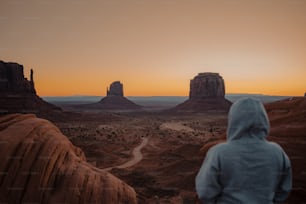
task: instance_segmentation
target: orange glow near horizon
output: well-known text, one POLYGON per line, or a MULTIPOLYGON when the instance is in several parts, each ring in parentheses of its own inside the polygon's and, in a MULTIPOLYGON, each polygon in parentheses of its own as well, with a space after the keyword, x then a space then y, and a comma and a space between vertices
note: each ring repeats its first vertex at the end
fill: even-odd
POLYGON ((227 93, 249 93, 290 96, 302 96, 306 91, 306 0, 260 0, 256 1, 234 0, 205 0, 201 1, 167 0, 146 1, 132 0, 128 1, 118 0, 99 0, 85 1, 81 0, 61 1, 44 0, 40 1, 30 0, 26 2, 19 0, 14 1, 4 0, 0 2, 0 25, 1 29, 0 48, 0 60, 11 61, 24 65, 26 78, 29 76, 29 70, 33 67, 36 91, 41 96, 93 95, 102 96, 106 94, 106 89, 113 81, 120 80, 124 85, 125 96, 187 96, 189 92, 189 81, 200 72, 218 72, 224 79, 227 93))

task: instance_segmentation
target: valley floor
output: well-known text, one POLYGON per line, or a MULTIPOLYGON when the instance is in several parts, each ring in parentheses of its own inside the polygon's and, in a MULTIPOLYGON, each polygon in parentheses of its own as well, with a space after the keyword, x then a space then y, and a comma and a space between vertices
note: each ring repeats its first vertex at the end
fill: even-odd
POLYGON ((139 203, 154 203, 158 201, 160 203, 183 203, 188 201, 193 202, 197 199, 194 188, 194 179, 196 174, 202 163, 203 157, 200 153, 202 146, 209 141, 223 137, 226 129, 226 114, 212 114, 214 113, 191 115, 185 114, 177 115, 141 112, 143 113, 81 113, 69 116, 69 113, 63 118, 53 118, 52 120, 71 141, 75 145, 81 148, 85 153, 88 161, 95 166, 109 171, 132 186, 138 194, 139 198, 139 203), (133 151, 142 144, 139 150, 142 158, 132 158, 137 152, 133 151))

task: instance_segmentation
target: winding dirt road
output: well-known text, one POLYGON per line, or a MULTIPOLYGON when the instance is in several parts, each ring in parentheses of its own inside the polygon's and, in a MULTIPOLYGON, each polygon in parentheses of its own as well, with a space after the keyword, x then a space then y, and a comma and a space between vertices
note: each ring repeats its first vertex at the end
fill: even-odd
POLYGON ((119 168, 121 169, 130 167, 136 164, 142 160, 143 156, 141 152, 141 149, 145 146, 146 146, 148 142, 148 138, 143 138, 141 143, 136 147, 133 150, 132 155, 133 155, 132 159, 120 165, 106 168, 102 170, 104 170, 109 171, 114 168, 119 168))

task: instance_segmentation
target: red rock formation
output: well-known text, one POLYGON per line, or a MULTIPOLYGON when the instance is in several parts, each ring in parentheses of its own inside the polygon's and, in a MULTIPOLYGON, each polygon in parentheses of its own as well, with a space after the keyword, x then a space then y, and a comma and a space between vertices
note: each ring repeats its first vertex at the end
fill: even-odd
POLYGON ((110 85, 110 89, 108 90, 107 88, 107 96, 124 96, 123 91, 123 85, 124 84, 120 83, 120 81, 116 81, 114 82, 110 85))
POLYGON ((174 110, 177 111, 200 112, 211 111, 228 111, 231 105, 231 102, 225 99, 225 87, 223 78, 217 73, 200 73, 190 81, 190 88, 189 99, 183 103, 176 106, 174 110))
POLYGON ((108 96, 103 98, 102 98, 100 102, 99 102, 101 110, 102 109, 116 109, 120 110, 129 109, 139 109, 142 107, 138 105, 124 97, 120 96, 108 96))
POLYGON ((108 90, 107 88, 107 96, 103 98, 97 103, 87 104, 74 106, 77 108, 85 109, 106 110, 136 110, 141 109, 141 106, 136 104, 125 97, 124 98, 123 91, 123 84, 120 83, 120 81, 115 81, 110 85, 110 89, 108 90))
POLYGON ((36 95, 36 91, 34 86, 33 71, 31 68, 30 82, 24 76, 23 70, 23 66, 16 63, 6 62, 0 61, 0 113, 26 112, 41 112, 53 110, 60 110, 60 108, 46 102, 36 95))
POLYGON ((23 93, 21 94, 27 93, 31 93, 35 94, 36 92, 34 87, 33 76, 33 70, 31 70, 31 81, 28 81, 24 76, 23 70, 23 66, 16 63, 9 62, 7 63, 0 61, 0 89, 1 93, 23 93))
POLYGON ((224 97, 225 95, 225 87, 223 78, 217 73, 200 73, 190 81, 190 91, 189 98, 191 99, 195 98, 212 97, 224 97))
POLYGON ((270 103, 265 105, 267 111, 270 119, 271 126, 270 135, 268 139, 276 142, 280 144, 284 149, 288 155, 291 161, 293 177, 293 189, 289 196, 288 203, 302 203, 305 201, 306 189, 306 179, 305 175, 306 163, 305 153, 306 135, 306 97, 295 97, 270 103))
POLYGON ((0 117, 0 148, 1 152, 0 157, 0 202, 3 203, 136 203, 136 194, 134 189, 112 175, 87 163, 83 151, 75 146, 62 134, 58 128, 46 120, 37 118, 33 115, 12 114, 0 117))

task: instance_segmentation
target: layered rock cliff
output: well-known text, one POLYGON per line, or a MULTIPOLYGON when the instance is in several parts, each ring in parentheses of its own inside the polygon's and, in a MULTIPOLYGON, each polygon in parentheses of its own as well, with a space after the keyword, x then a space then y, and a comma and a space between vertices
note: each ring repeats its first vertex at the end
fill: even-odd
POLYGON ((0 61, 0 113, 5 113, 28 112, 38 112, 54 110, 59 110, 61 109, 51 104, 46 102, 38 96, 37 97, 36 91, 34 85, 34 73, 31 69, 30 81, 24 77, 24 70, 22 65, 15 63, 10 62, 6 63, 7 62, 0 61))
POLYGON ((37 118, 33 115, 10 114, 0 117, 0 148, 1 152, 0 157, 0 202, 3 203, 105 203, 136 203, 136 194, 133 188, 128 185, 114 176, 100 169, 94 167, 87 163, 83 151, 75 146, 62 134, 58 128, 46 120, 37 118))
POLYGON ((175 107, 174 110, 179 111, 201 112, 204 111, 228 111, 232 103, 225 98, 225 87, 223 78, 217 73, 213 73, 207 72, 209 73, 200 73, 196 76, 190 81, 190 86, 189 99, 183 103, 175 107))

